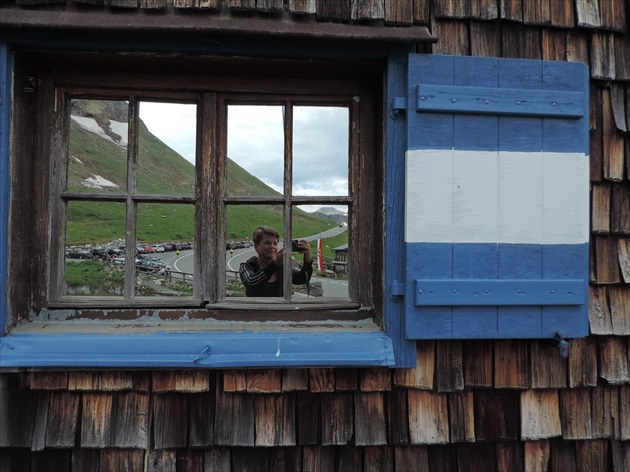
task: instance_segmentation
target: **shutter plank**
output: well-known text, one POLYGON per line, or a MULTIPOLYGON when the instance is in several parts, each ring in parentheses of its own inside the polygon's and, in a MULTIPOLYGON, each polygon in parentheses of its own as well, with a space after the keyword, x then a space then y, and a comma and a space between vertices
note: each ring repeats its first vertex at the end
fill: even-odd
POLYGON ((449 440, 448 408, 446 395, 414 390, 408 390, 409 414, 409 423, 411 444, 447 444, 449 440))

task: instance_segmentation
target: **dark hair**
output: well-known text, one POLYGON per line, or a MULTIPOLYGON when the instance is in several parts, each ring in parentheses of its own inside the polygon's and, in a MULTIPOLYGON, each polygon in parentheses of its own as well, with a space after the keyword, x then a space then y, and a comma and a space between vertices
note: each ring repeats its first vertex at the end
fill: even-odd
POLYGON ((267 226, 260 226, 256 228, 253 234, 253 240, 254 244, 258 244, 262 240, 264 235, 273 236, 279 239, 279 235, 278 231, 271 227, 267 226))

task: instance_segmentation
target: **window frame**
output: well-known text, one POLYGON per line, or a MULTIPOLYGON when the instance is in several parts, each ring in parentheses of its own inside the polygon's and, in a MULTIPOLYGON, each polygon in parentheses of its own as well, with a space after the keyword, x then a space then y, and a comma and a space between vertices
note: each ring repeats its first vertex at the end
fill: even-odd
MULTIPOLYGON (((370 277, 357 277, 355 302, 264 304, 259 299, 257 304, 226 300, 201 307, 205 300, 214 300, 224 288, 200 287, 201 300, 185 303, 181 301, 143 300, 131 304, 127 301, 99 300, 95 298, 68 303, 62 298, 49 296, 46 292, 47 280, 41 277, 34 281, 30 306, 22 304, 22 315, 9 314, 9 325, 34 319, 32 313, 52 319, 58 316, 68 319, 118 317, 139 318, 146 308, 165 308, 165 318, 178 317, 233 319, 239 321, 253 319, 260 321, 281 319, 290 321, 331 319, 354 320, 369 318, 378 326, 382 319, 382 302, 378 287, 382 278, 382 264, 372 241, 366 246, 365 235, 349 234, 361 257, 371 268, 370 277)), ((198 104, 198 144, 204 140, 218 142, 219 146, 201 145, 197 150, 198 180, 221 181, 217 171, 224 163, 214 166, 209 163, 220 158, 225 145, 221 132, 218 93, 211 88, 230 88, 224 95, 250 93, 253 83, 268 95, 284 93, 307 97, 311 100, 329 90, 350 103, 366 129, 378 129, 378 106, 381 90, 373 84, 373 78, 382 76, 382 66, 376 60, 366 64, 352 64, 318 78, 308 77, 309 72, 331 68, 328 64, 298 61, 280 64, 282 70, 299 76, 278 84, 274 77, 262 83, 253 77, 242 78, 242 60, 228 60, 223 57, 196 60, 202 67, 166 93, 170 98, 202 96, 198 104), (220 63, 223 72, 209 78, 207 72, 220 63), (209 124, 213 135, 201 131, 209 124), (357 95, 362 97, 360 101, 354 100, 357 95)), ((107 77, 101 77, 99 69, 78 65, 73 54, 60 54, 60 66, 51 69, 52 59, 33 61, 29 52, 20 52, 16 65, 16 75, 21 75, 29 68, 38 81, 38 99, 29 104, 30 110, 36 110, 43 129, 57 130, 33 143, 33 155, 43 155, 50 141, 55 150, 50 171, 54 178, 55 194, 59 195, 59 163, 68 137, 60 133, 58 120, 68 120, 69 114, 56 112, 52 119, 40 110, 61 108, 58 101, 65 100, 64 90, 72 90, 72 96, 99 97, 92 92, 101 87, 110 87, 117 80, 122 84, 119 89, 112 89, 100 97, 110 99, 134 90, 134 84, 149 83, 147 73, 141 68, 130 73, 121 64, 107 77)), ((371 138, 359 137, 359 128, 353 122, 351 138, 360 142, 357 152, 361 159, 351 159, 349 180, 356 178, 357 198, 366 200, 352 212, 352 226, 364 223, 374 235, 380 234, 382 226, 382 185, 377 184, 382 178, 377 149, 383 139, 375 132, 371 138)), ((51 215, 50 228, 58 227, 64 213, 46 196, 49 185, 47 171, 32 178, 40 178, 36 200, 43 204, 37 211, 40 218, 48 211, 51 215)), ((224 255, 224 239, 218 239, 214 245, 206 236, 207 228, 196 228, 197 241, 206 245, 203 254, 210 254, 197 262, 201 273, 215 270, 210 261, 213 255, 224 255)), ((221 190, 220 184, 215 193, 207 186, 197 185, 197 212, 216 216, 217 206, 210 203, 221 190)), ((136 97, 163 98, 154 91, 172 83, 171 74, 166 74, 150 81, 150 85, 136 97)), ((64 252, 54 238, 45 243, 57 257, 50 260, 48 274, 58 273, 64 252)), ((27 128, 24 122, 16 122, 14 133, 17 148, 28 148, 25 137, 27 128)), ((245 60, 245 65, 259 74, 270 61, 245 60)), ((11 298, 24 299, 24 293, 11 282, 9 288, 11 298)), ((16 108, 29 98, 25 91, 19 89, 16 94, 16 108)), ((167 61, 159 56, 154 58, 141 57, 143 65, 167 61)), ((16 223, 14 210, 11 225, 26 234, 25 222, 16 223)), ((42 240, 42 231, 32 235, 35 245, 42 240)), ((308 197, 295 199, 310 202, 308 197)), ((98 58, 90 58, 93 66, 98 58)), ((224 235, 224 227, 216 232, 224 235)), ((40 162, 43 171, 48 166, 40 162)), ((128 245, 136 242, 129 238, 128 245)))

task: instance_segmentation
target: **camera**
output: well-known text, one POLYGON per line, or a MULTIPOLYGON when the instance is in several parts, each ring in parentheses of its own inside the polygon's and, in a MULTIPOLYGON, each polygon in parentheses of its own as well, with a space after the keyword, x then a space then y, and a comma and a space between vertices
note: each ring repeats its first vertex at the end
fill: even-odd
POLYGON ((292 241, 292 251, 295 252, 304 252, 302 248, 300 248, 298 244, 299 240, 296 239, 292 241))

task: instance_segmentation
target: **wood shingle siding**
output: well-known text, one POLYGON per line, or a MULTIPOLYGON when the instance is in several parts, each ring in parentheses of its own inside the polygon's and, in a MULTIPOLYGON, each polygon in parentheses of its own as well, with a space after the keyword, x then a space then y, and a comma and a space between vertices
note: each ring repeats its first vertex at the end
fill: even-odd
MULTIPOLYGON (((438 42, 417 45, 418 52, 584 62, 590 69, 590 150, 591 224, 589 308, 590 337, 570 340, 568 358, 562 358, 553 343, 523 339, 496 340, 417 341, 414 369, 354 368, 307 368, 301 369, 8 371, 0 373, 0 471, 213 471, 422 471, 462 470, 481 471, 629 471, 630 463, 630 0, 406 0, 386 1, 288 0, 5 0, 0 7, 0 29, 16 18, 20 28, 42 27, 57 14, 65 29, 78 18, 102 19, 102 29, 116 21, 167 26, 188 21, 197 26, 214 21, 242 22, 245 31, 248 20, 290 25, 294 35, 300 27, 319 32, 327 28, 361 26, 377 35, 426 27, 438 42)), ((14 111, 24 118, 33 114, 33 104, 21 101, 14 111)), ((41 175, 30 169, 36 162, 18 162, 12 171, 41 175)), ((44 262, 24 260, 24 266, 43 273, 44 262)), ((10 277, 32 277, 26 269, 19 267, 10 277)))

